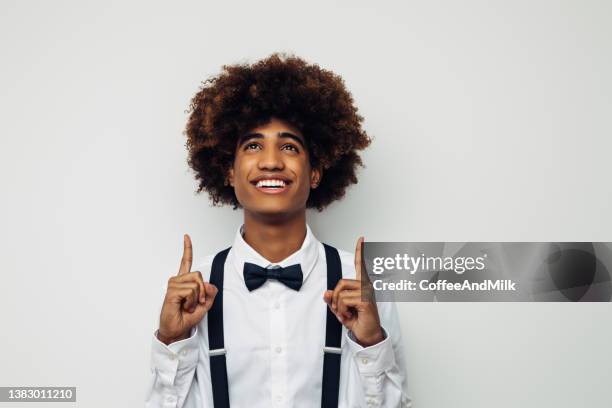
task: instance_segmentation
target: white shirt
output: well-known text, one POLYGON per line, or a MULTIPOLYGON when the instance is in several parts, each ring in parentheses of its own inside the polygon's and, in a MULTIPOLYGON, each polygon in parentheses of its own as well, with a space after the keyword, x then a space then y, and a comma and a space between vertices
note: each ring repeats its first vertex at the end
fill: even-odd
MULTIPOLYGON (((300 249, 276 265, 284 267, 299 263, 303 273, 303 284, 300 290, 296 291, 273 279, 269 279, 260 287, 250 292, 245 285, 243 274, 243 263, 250 262, 266 267, 272 264, 244 241, 242 234, 243 226, 237 231, 234 242, 225 262, 223 297, 223 319, 230 404, 232 408, 320 407, 327 304, 323 300, 327 279, 327 273, 324 248, 307 225, 306 237, 300 249)), ((339 407, 410 407, 410 400, 406 392, 406 379, 397 312, 393 303, 378 303, 379 317, 387 337, 381 343, 365 348, 356 343, 352 335, 343 327, 340 383, 339 388, 339 407)), ((191 330, 191 337, 166 346, 153 335, 152 344, 150 380, 146 396, 145 407, 213 408, 208 348, 207 315, 203 320, 191 330)), ((338 249, 341 261, 343 278, 355 279, 354 255, 338 249)), ((214 255, 209 255, 196 264, 193 270, 199 270, 208 282, 214 255)))

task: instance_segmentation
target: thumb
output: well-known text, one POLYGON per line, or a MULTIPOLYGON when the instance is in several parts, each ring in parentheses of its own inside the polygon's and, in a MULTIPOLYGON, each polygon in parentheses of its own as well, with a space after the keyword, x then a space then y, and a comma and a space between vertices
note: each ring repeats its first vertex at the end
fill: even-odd
POLYGON ((329 304, 332 302, 333 295, 333 291, 331 290, 326 290, 323 297, 324 301, 329 304))
POLYGON ((205 293, 206 295, 204 303, 204 307, 208 312, 212 306, 215 298, 218 292, 218 288, 214 285, 209 283, 204 283, 205 289, 205 293))

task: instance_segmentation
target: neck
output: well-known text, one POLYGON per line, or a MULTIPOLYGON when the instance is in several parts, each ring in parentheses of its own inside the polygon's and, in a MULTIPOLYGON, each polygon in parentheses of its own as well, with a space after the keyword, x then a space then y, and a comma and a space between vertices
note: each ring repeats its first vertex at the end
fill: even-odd
POLYGON ((305 210, 293 216, 279 220, 265 219, 245 211, 244 215, 244 240, 257 252, 272 263, 278 263, 300 249, 306 237, 306 229, 305 210))

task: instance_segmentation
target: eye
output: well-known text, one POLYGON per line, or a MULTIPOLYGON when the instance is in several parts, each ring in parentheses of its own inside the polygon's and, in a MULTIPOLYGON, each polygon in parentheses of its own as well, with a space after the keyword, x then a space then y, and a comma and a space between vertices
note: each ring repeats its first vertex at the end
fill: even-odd
POLYGON ((254 142, 252 142, 247 144, 246 144, 244 149, 247 150, 251 150, 251 146, 259 147, 259 144, 254 142))
POLYGON ((283 148, 288 147, 295 151, 297 153, 299 153, 299 151, 297 147, 291 144, 286 144, 288 145, 284 145, 283 148))

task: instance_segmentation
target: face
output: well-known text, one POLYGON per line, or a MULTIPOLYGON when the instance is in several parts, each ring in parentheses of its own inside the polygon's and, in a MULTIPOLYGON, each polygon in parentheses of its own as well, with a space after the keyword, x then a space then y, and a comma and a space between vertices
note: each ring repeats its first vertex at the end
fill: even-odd
POLYGON ((233 166, 228 173, 229 184, 233 186, 238 200, 246 212, 262 216, 288 216, 304 210, 311 188, 317 188, 321 174, 319 170, 311 168, 305 139, 301 132, 286 122, 277 118, 272 118, 269 123, 255 128, 240 137, 237 144, 233 166))

